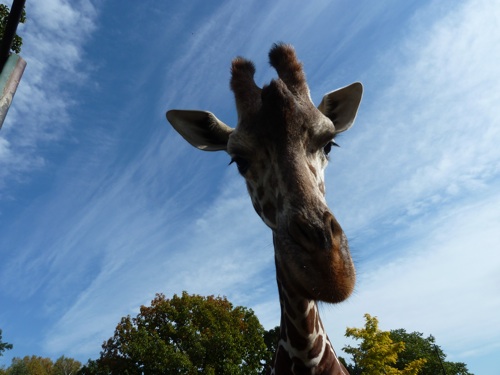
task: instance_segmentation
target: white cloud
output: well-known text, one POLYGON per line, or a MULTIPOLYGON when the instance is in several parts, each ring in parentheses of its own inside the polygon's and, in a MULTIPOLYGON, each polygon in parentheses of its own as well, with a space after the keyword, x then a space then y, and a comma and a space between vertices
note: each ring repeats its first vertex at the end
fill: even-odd
POLYGON ((79 40, 86 37, 86 35, 94 30, 95 26, 93 19, 96 17, 96 12, 94 7, 90 1, 86 0, 81 0, 70 2, 66 0, 47 0, 42 3, 33 3, 32 7, 28 9, 35 22, 48 32, 53 33, 60 39, 66 39, 79 40), (75 29, 82 31, 82 33, 78 33, 75 29))
POLYGON ((496 103, 500 101, 500 75, 493 61, 500 59, 499 50, 490 47, 500 44, 500 25, 495 21, 499 16, 499 8, 488 2, 469 2, 443 15, 442 21, 429 24, 430 14, 437 13, 436 4, 418 14, 412 25, 412 35, 404 44, 402 49, 393 48, 369 74, 388 76, 387 66, 394 73, 387 88, 370 86, 374 80, 367 75, 365 97, 357 123, 348 136, 346 150, 339 150, 335 167, 329 170, 334 184, 329 194, 336 203, 348 228, 368 228, 374 220, 391 217, 415 216, 464 195, 479 192, 497 176, 500 170, 500 130, 495 124, 500 112, 496 103))
MULTIPOLYGON (((134 184, 136 173, 132 167, 111 190, 95 202, 89 201, 88 205, 94 207, 81 222, 70 224, 75 229, 63 237, 64 241, 52 249, 53 253, 65 252, 63 259, 65 263, 70 262, 72 248, 91 231, 94 244, 84 241, 94 251, 79 260, 85 265, 89 260, 96 261, 95 252, 100 251, 102 261, 96 276, 75 299, 71 306, 57 321, 48 333, 45 348, 50 353, 64 353, 75 356, 87 355, 90 347, 95 355, 100 343, 111 335, 113 326, 126 314, 136 314, 140 304, 148 304, 156 291, 161 291, 169 296, 186 290, 190 293, 225 295, 235 304, 251 306, 269 295, 269 289, 275 290, 273 247, 270 234, 254 213, 242 182, 235 170, 229 171, 232 175, 216 200, 206 207, 200 207, 200 217, 196 222, 172 225, 179 213, 172 210, 177 198, 171 199, 155 209, 142 207, 146 202, 129 202, 128 206, 119 205, 124 193, 115 193, 125 187, 131 196, 149 187, 149 182, 134 184), (113 220, 111 227, 103 221, 103 212, 122 217, 119 221, 113 220), (141 207, 147 211, 147 215, 136 215, 141 207), (89 328, 83 329, 72 329, 78 326, 89 328)), ((183 194, 204 194, 198 189, 186 187, 183 194)), ((70 281, 85 274, 78 272, 70 276, 70 281)), ((61 282, 62 276, 53 276, 56 284, 61 282)), ((53 295, 57 295, 57 285, 52 285, 53 295)), ((133 164, 137 166, 142 165, 142 159, 133 164)))
POLYGON ((45 165, 39 148, 59 140, 71 122, 68 110, 76 99, 67 93, 71 84, 73 89, 83 82, 86 70, 81 64, 84 44, 95 29, 94 22, 97 15, 94 6, 88 1, 71 2, 63 0, 26 3, 27 21, 19 27, 18 32, 23 38, 22 56, 28 63, 2 130, 0 137, 9 143, 12 152, 1 159, 2 167, 0 171, 0 198, 9 194, 3 189, 9 181, 27 178, 26 174, 45 165))
MULTIPOLYGON (((355 295, 342 305, 325 309, 329 329, 338 350, 348 342, 343 336, 346 326, 362 326, 365 312, 379 317, 382 329, 402 328, 434 335, 451 360, 479 364, 473 360, 497 350, 500 322, 496 313, 500 307, 499 283, 500 261, 497 252, 500 242, 498 228, 500 224, 498 185, 500 166, 500 131, 498 127, 500 92, 499 49, 491 47, 500 45, 500 9, 497 3, 471 1, 450 9, 436 2, 416 15, 403 47, 393 47, 382 60, 381 75, 391 79, 386 87, 372 87, 370 77, 366 77, 366 95, 357 124, 346 137, 347 149, 340 150, 335 165, 329 173, 334 184, 329 196, 352 240, 354 256, 360 258, 360 274, 355 295), (438 14, 438 21, 430 22, 438 14)), ((368 74, 377 74, 378 66, 368 74)))
POLYGON ((500 270, 500 258, 497 253, 500 236, 498 231, 500 195, 486 196, 484 200, 463 207, 446 210, 430 221, 416 223, 417 241, 407 245, 405 252, 389 261, 372 262, 370 269, 360 275, 355 295, 346 303, 328 311, 325 315, 328 325, 334 334, 334 341, 339 349, 347 342, 342 336, 346 326, 362 326, 364 312, 378 317, 383 330, 404 328, 409 332, 416 331, 434 335, 452 361, 466 361, 469 352, 480 351, 484 354, 497 348, 497 339, 500 335, 500 319, 497 313, 500 308, 500 297, 498 289, 500 270))
POLYGON ((8 158, 11 155, 10 144, 6 139, 0 138, 0 160, 8 158))
MULTIPOLYGON (((338 52, 346 53, 345 48, 379 15, 387 8, 371 4, 370 12, 362 13, 363 5, 359 5, 359 13, 346 11, 343 4, 327 1, 319 1, 307 3, 297 1, 293 7, 288 1, 276 1, 263 7, 257 2, 242 3, 228 2, 218 6, 216 11, 206 15, 207 18, 195 26, 190 18, 194 15, 186 11, 178 16, 186 18, 182 21, 189 25, 190 36, 179 51, 176 60, 165 67, 165 93, 160 100, 162 108, 197 108, 215 111, 224 120, 234 126, 236 119, 234 108, 234 99, 229 89, 229 81, 230 61, 239 54, 253 61, 256 66, 255 82, 260 86, 268 84, 270 80, 276 77, 276 72, 268 65, 268 51, 275 42, 292 43, 299 52, 301 61, 315 63, 315 67, 306 65, 308 76, 314 77, 314 89, 323 88, 323 84, 338 80, 338 77, 317 77, 315 69, 322 74, 325 60, 331 63, 339 59, 338 52), (349 33, 345 33, 345 28, 349 28, 349 33), (330 37, 337 34, 343 37, 330 37), (319 35, 318 30, 325 29, 319 35)), ((329 92, 336 87, 326 86, 329 92)), ((330 69, 328 73, 336 73, 330 69)))
MULTIPOLYGON (((496 296, 498 262, 492 250, 498 246, 498 197, 490 186, 498 176, 500 134, 494 124, 498 117, 499 85, 494 45, 498 45, 498 9, 486 2, 469 2, 448 13, 436 3, 419 14, 406 32, 410 37, 400 49, 392 48, 376 67, 366 72, 366 93, 357 124, 346 136, 328 173, 329 199, 352 240, 354 255, 360 259, 360 280, 354 297, 342 305, 321 307, 337 349, 347 326, 361 326, 364 312, 379 316, 383 328, 404 328, 436 335, 439 344, 457 355, 492 349, 497 331, 483 327, 499 308, 497 298, 485 301, 484 295, 496 296), (484 348, 467 346, 460 340, 465 336, 487 343, 484 348), (481 317, 469 325, 459 325, 468 315, 481 317), (443 23, 430 22, 437 6, 443 23), (382 75, 391 79, 376 87, 382 75), (475 312, 470 307, 483 306, 485 311, 475 312), (477 201, 480 196, 488 197, 488 201, 477 201)), ((97 148, 79 150, 58 167, 56 189, 32 204, 9 235, 23 250, 9 259, 8 272, 2 274, 2 288, 25 297, 44 296, 43 312, 52 318, 44 344, 47 353, 94 356, 121 316, 136 313, 140 304, 148 304, 155 292, 162 291, 168 295, 181 292, 227 295, 233 303, 253 307, 268 329, 279 323, 279 305, 276 290, 271 233, 254 213, 242 182, 233 169, 225 174, 212 165, 226 161, 222 156, 197 152, 163 129, 154 132, 144 149, 118 156, 115 135, 99 129, 97 148), (121 157, 133 160, 125 166, 117 166, 121 157), (50 218, 39 214, 51 211, 50 218)), ((0 153, 9 164, 0 179, 43 165, 35 147, 41 143, 57 140, 71 119, 68 109, 72 99, 56 94, 70 75, 77 72, 86 40, 94 27, 95 11, 90 3, 51 2, 45 7, 33 5, 33 13, 48 18, 34 22, 28 38, 32 46, 28 72, 11 118, 26 118, 27 124, 12 124, 1 132, 0 153), (52 83, 52 66, 41 56, 53 48, 65 61, 56 67, 62 78, 52 83), (54 6, 58 5, 68 20, 55 20, 57 28, 51 27, 54 6), (68 34, 61 43, 45 44, 52 32, 57 36, 68 34), (71 26, 82 21, 83 33, 71 26)), ((266 54, 271 43, 293 34, 292 41, 311 54, 321 55, 337 49, 320 48, 328 37, 308 36, 322 10, 311 3, 284 27, 275 28, 275 13, 256 26, 246 24, 246 8, 239 3, 228 3, 194 32, 180 59, 169 60, 165 73, 167 87, 160 107, 201 107, 221 110, 223 116, 234 116, 233 99, 228 87, 229 61, 239 49, 257 63, 258 80, 267 81, 266 54), (305 13, 311 17, 293 30, 305 13)), ((353 26, 358 34, 371 24, 367 16, 353 26)), ((129 106, 117 117, 125 123, 131 111, 129 106)), ((318 61, 319 71, 330 69, 318 61)))

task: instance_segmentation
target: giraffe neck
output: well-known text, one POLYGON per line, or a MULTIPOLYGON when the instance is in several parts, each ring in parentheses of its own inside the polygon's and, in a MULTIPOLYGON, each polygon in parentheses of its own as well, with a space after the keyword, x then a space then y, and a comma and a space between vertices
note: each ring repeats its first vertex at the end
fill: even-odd
POLYGON ((306 374, 337 375, 348 375, 347 370, 339 361, 324 329, 319 313, 316 301, 294 296, 287 291, 279 276, 279 271, 277 278, 281 309, 280 338, 270 373, 277 375, 289 374, 300 375, 306 374))

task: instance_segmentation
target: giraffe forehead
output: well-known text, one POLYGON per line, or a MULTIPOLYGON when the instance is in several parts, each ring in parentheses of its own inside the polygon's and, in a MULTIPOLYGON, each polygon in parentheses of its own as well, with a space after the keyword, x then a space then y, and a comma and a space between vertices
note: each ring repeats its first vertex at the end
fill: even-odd
MULTIPOLYGON (((292 142, 296 140, 301 140, 325 128, 329 128, 331 132, 335 131, 333 123, 318 110, 308 98, 297 97, 289 93, 285 86, 282 90, 276 89, 281 85, 275 84, 264 88, 263 91, 261 106, 257 112, 243 114, 240 118, 237 128, 242 130, 244 134, 255 134, 261 139, 266 138, 271 140, 278 145, 288 142, 292 142)), ((278 80, 271 83, 282 81, 278 80)))
POLYGON ((333 139, 336 131, 332 121, 315 108, 305 105, 306 108, 295 108, 288 111, 280 107, 280 112, 270 113, 261 112, 253 115, 240 118, 237 126, 229 138, 227 151, 230 155, 255 156, 265 159, 270 159, 277 154, 282 154, 287 151, 292 154, 301 155, 300 148, 309 148, 310 152, 320 148, 333 139))

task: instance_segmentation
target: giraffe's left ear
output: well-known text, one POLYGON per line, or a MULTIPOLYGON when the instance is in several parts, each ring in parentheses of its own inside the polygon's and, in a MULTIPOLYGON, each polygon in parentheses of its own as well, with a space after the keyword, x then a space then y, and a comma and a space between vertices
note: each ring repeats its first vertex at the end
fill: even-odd
POLYGON ((363 91, 363 87, 361 83, 357 82, 350 85, 326 94, 323 98, 318 108, 324 115, 331 119, 334 124, 337 133, 338 133, 348 130, 353 125, 362 96, 363 91))
POLYGON ((229 136, 233 129, 222 122, 216 116, 209 112, 204 111, 186 110, 171 110, 166 113, 167 119, 178 133, 193 146, 201 150, 208 151, 213 151, 226 150, 229 136))

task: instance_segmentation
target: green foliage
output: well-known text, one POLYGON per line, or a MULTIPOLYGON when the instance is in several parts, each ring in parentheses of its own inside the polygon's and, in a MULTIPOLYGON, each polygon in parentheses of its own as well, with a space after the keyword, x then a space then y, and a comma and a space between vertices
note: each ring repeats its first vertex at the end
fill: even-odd
POLYGON ((264 341, 266 345, 268 354, 268 358, 263 369, 267 369, 271 367, 272 361, 274 359, 274 355, 278 348, 278 344, 280 339, 280 327, 276 325, 276 327, 264 332, 264 341))
POLYGON ((100 358, 95 361, 90 361, 79 373, 84 374, 137 374, 146 373, 207 374, 258 374, 269 357, 263 337, 264 330, 252 310, 242 307, 235 307, 225 298, 209 296, 188 295, 185 291, 180 298, 176 295, 171 299, 166 299, 163 294, 157 294, 150 307, 142 306, 138 315, 134 319, 129 316, 123 318, 116 328, 114 336, 103 344, 100 358))
MULTIPOLYGON (((8 6, 0 3, 0 38, 3 38, 10 10, 8 6)), ((22 38, 15 34, 11 48, 12 51, 18 54, 20 53, 22 44, 22 38)), ((24 23, 26 20, 26 13, 23 8, 22 14, 20 19, 20 23, 24 23)))
POLYGON ((51 375, 74 375, 78 372, 81 367, 81 363, 73 358, 69 358, 64 356, 57 359, 53 366, 52 370, 51 375))
POLYGON ((351 337, 362 342, 357 347, 347 346, 342 349, 347 353, 351 354, 353 358, 354 366, 347 366, 351 374, 378 375, 388 374, 395 375, 415 375, 419 374, 426 360, 421 358, 415 359, 407 363, 400 369, 395 366, 398 360, 398 355, 405 350, 405 342, 394 342, 390 336, 390 332, 386 331, 381 331, 378 327, 378 321, 376 317, 372 317, 368 314, 365 314, 365 328, 347 328, 346 333, 346 337, 351 337))
POLYGON ((7 343, 2 341, 2 331, 0 328, 0 356, 2 356, 4 351, 7 350, 11 350, 13 347, 13 345, 9 343, 7 343))
POLYGON ((81 367, 81 363, 71 358, 68 358, 63 356, 57 359, 55 363, 49 358, 45 358, 32 355, 34 356, 26 356, 22 359, 17 357, 13 358, 12 361, 11 366, 4 370, 4 374, 0 371, 0 375, 75 375, 81 367))
POLYGON ((431 335, 424 339, 423 334, 418 332, 408 333, 404 329, 390 330, 391 339, 395 342, 405 342, 405 350, 399 354, 398 360, 395 366, 401 370, 406 364, 418 358, 425 358, 426 362, 421 371, 421 375, 433 375, 446 373, 446 375, 473 375, 467 369, 466 364, 459 362, 449 362, 445 361, 446 355, 439 346, 435 345, 435 338, 431 335))
POLYGON ((52 366, 53 366, 52 360, 48 358, 44 358, 37 356, 26 356, 22 359, 17 357, 13 358, 11 366, 7 370, 7 375, 51 375, 52 366))

